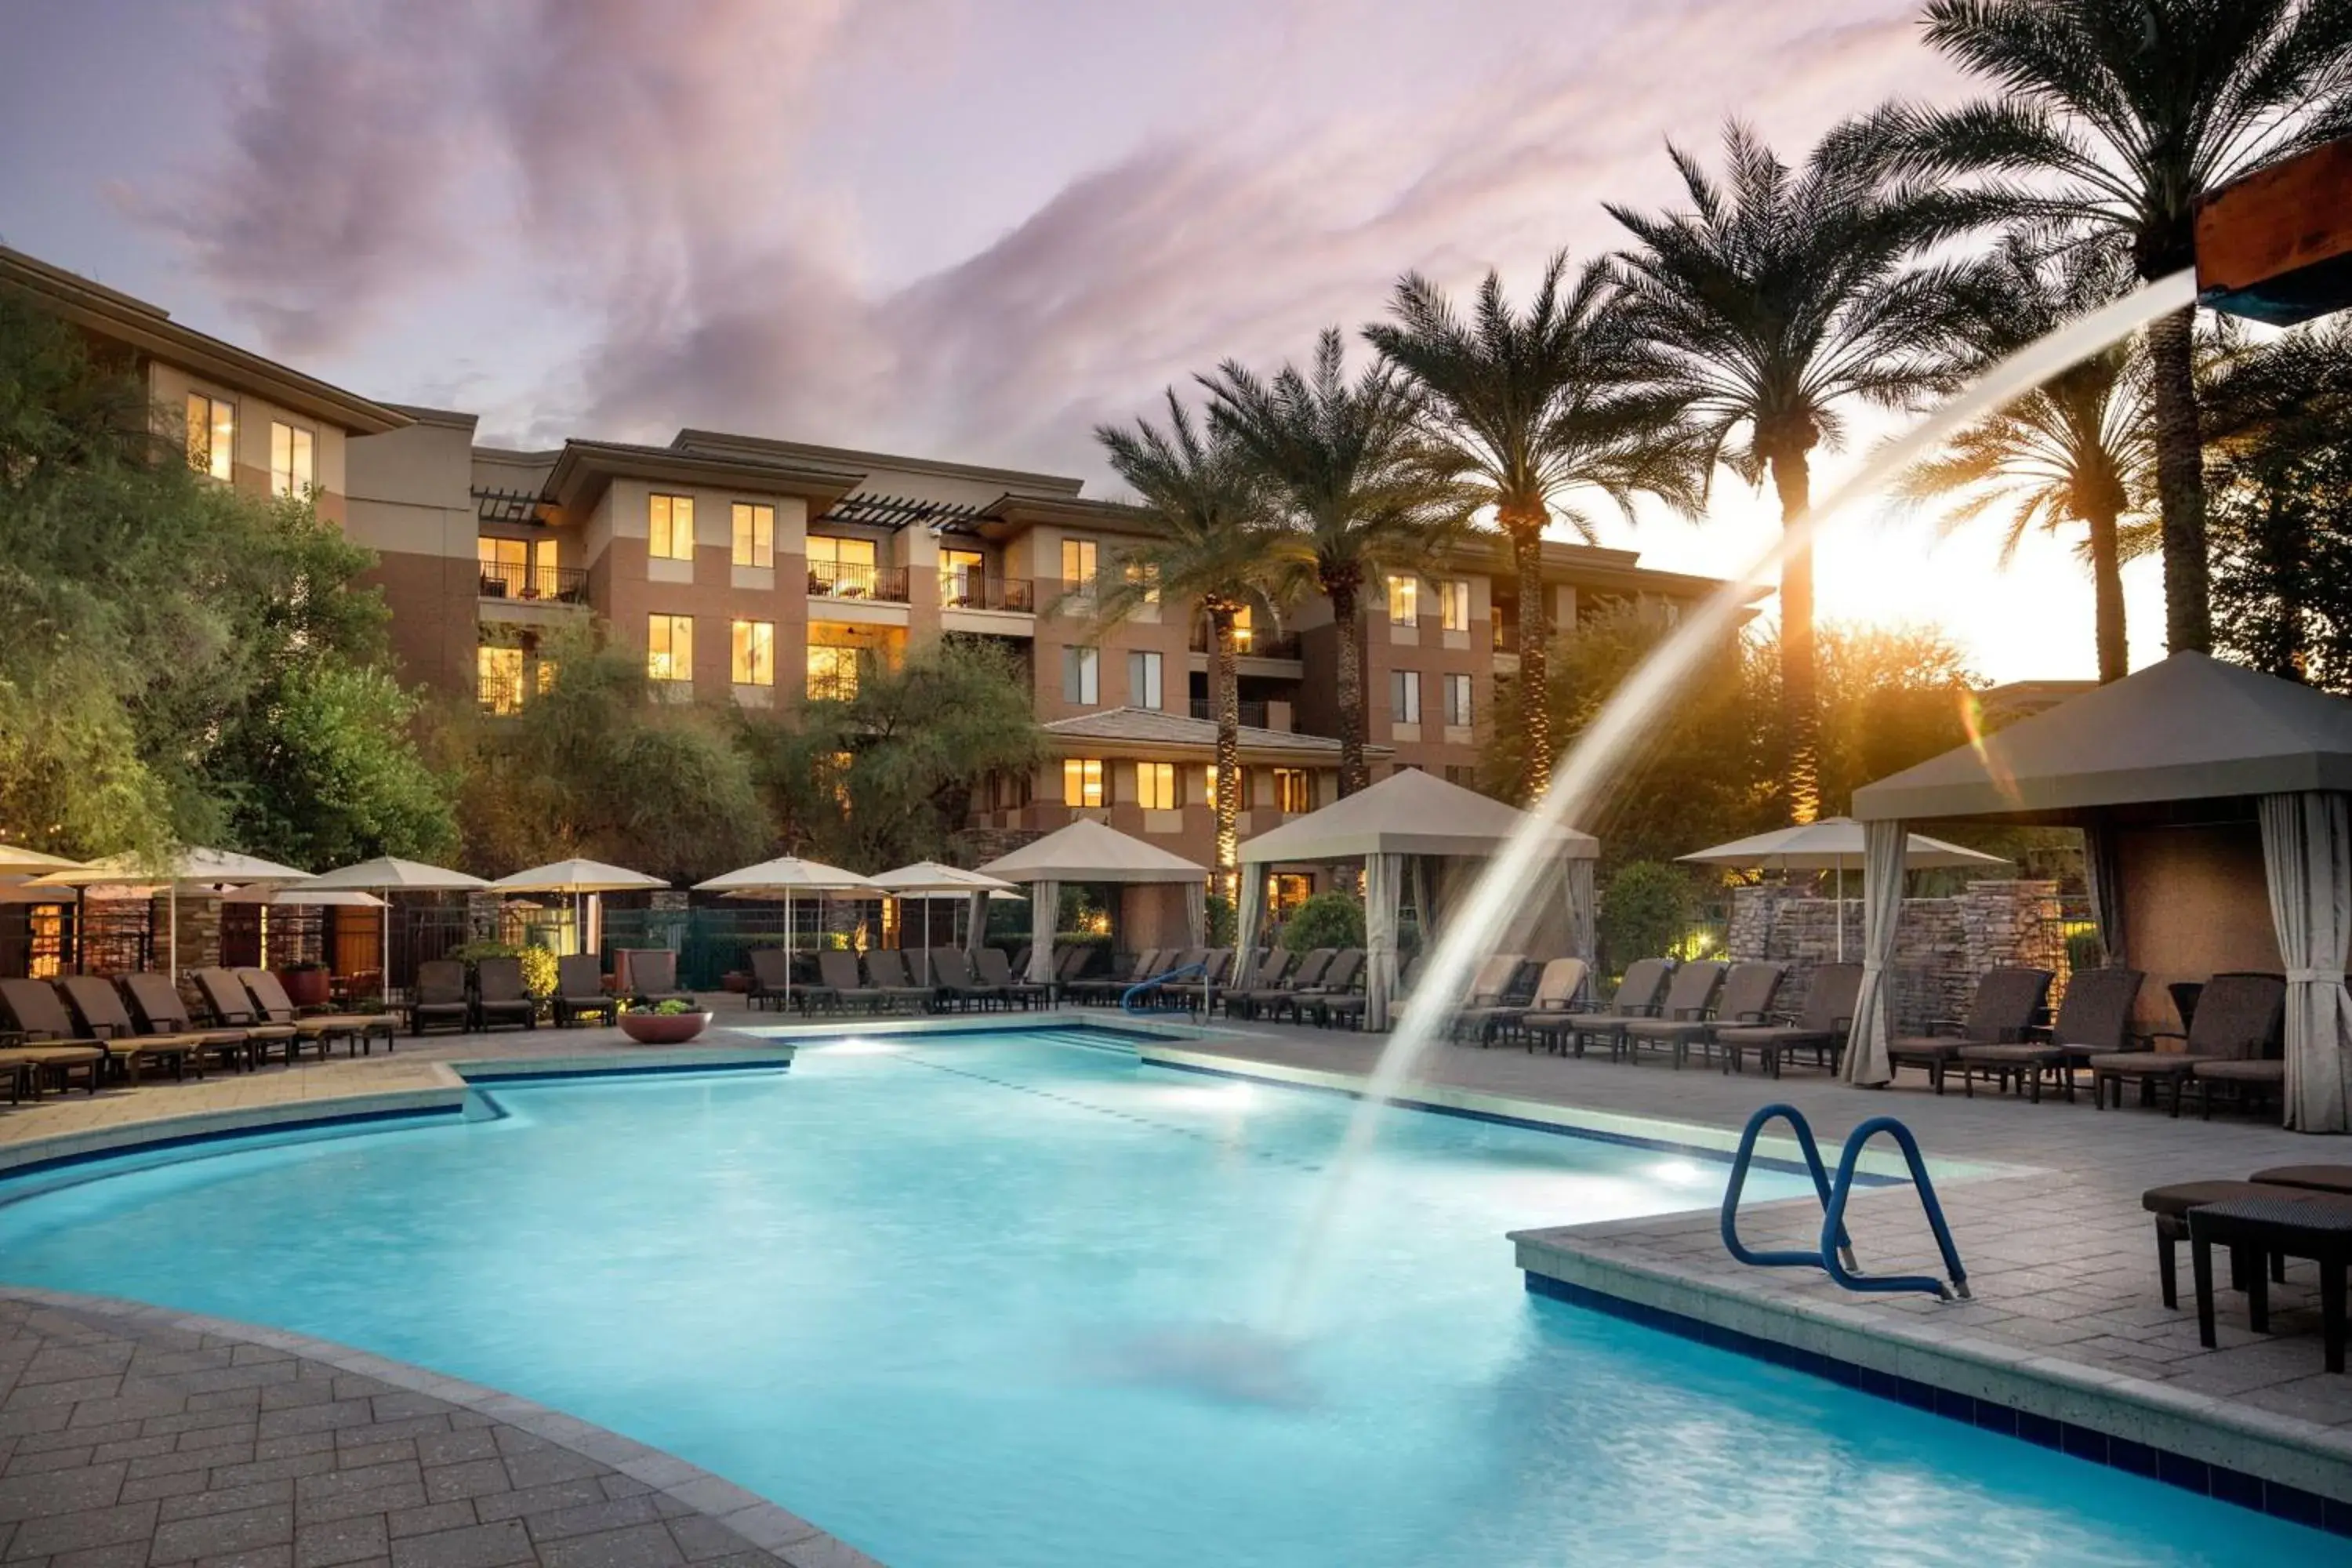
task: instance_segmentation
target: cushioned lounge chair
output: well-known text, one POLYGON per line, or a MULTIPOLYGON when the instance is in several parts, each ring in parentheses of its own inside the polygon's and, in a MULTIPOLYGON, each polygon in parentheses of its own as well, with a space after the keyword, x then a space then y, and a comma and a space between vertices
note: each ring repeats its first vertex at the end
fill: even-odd
POLYGON ((471 1030, 473 1017, 463 962, 438 958, 421 963, 404 1010, 412 1034, 421 1036, 435 1028, 447 1028, 462 1034, 471 1030))
MULTIPOLYGON (((1720 961, 1702 960, 1679 965, 1655 1016, 1625 1019, 1612 1041, 1612 1056, 1633 1060, 1643 1048, 1669 1053, 1677 1069, 1683 1065, 1691 1044, 1703 1039, 1712 1026, 1731 966, 1720 961)), ((1744 965, 1746 984, 1752 991, 1760 987, 1761 1002, 1748 1018, 1729 1018, 1730 1022, 1761 1022, 1769 1009, 1771 992, 1777 989, 1780 965, 1744 965)))
POLYGON ((118 984, 137 1024, 147 1032, 193 1037, 200 1057, 241 1072, 257 1064, 247 1029, 236 1027, 197 1026, 192 1018, 186 1002, 170 977, 159 973, 142 972, 121 976, 118 984))
POLYGON ((341 1038, 346 1044, 347 1055, 372 1054, 373 1043, 380 1038, 391 1051, 397 1035, 399 1019, 391 1014, 299 1014, 276 974, 259 967, 246 967, 232 972, 252 999, 263 1022, 271 1026, 292 1024, 302 1040, 317 1042, 322 1060, 333 1040, 341 1038))
POLYGON ((849 949, 820 949, 814 955, 817 969, 817 983, 813 985, 795 985, 793 997, 805 1014, 820 1007, 835 1010, 856 1009, 870 1012, 878 1005, 878 999, 866 983, 856 953, 849 949))
POLYGON ((191 1064, 202 1079, 207 1054, 202 1039, 194 1033, 149 1033, 140 1030, 132 1020, 121 993, 107 979, 91 975, 62 977, 55 983, 70 1013, 75 1034, 105 1044, 117 1075, 137 1079, 150 1064, 167 1065, 175 1079, 183 1078, 191 1064))
POLYGON ((1196 1006, 1212 989, 1223 989, 1230 979, 1234 953, 1231 948, 1211 948, 1200 961, 1202 973, 1167 983, 1160 990, 1164 994, 1189 1006, 1196 1006))
POLYGON ((323 1059, 326 1048, 322 1037, 307 1036, 291 1022, 275 1022, 265 1016, 244 984, 230 971, 216 966, 194 970, 191 975, 212 1024, 223 1027, 245 1030, 252 1059, 258 1065, 266 1063, 274 1051, 289 1064, 299 1061, 305 1047, 315 1048, 323 1059))
POLYGON ((604 988, 601 957, 593 953, 577 953, 558 957, 556 992, 551 999, 551 1014, 558 1027, 567 1027, 583 1021, 602 1020, 606 1026, 616 1026, 620 1001, 604 988))
POLYGON ((1655 1015, 1675 967, 1674 960, 1655 958, 1636 961, 1629 966, 1607 1005, 1589 1012, 1558 1015, 1528 1014, 1519 1025, 1532 1040, 1540 1037, 1552 1051, 1570 1050, 1580 1058, 1589 1041, 1609 1042, 1613 1051, 1617 1031, 1628 1018, 1655 1015))
POLYGON ((1980 1074, 2005 1090, 2013 1081, 2027 1089, 2031 1100, 2038 1104, 2045 1077, 2063 1085, 2066 1100, 2074 1100, 2075 1066, 2095 1057, 2124 1051, 2129 1036, 2131 1012, 2144 978, 2144 973, 2121 966, 2077 971, 2071 979, 2047 1038, 2004 1044, 1964 1046, 1958 1054, 1965 1091, 1972 1099, 1974 1083, 1980 1074))
POLYGON ((907 953, 901 950, 870 950, 865 956, 867 981, 883 1005, 894 1009, 929 1010, 934 1000, 934 987, 917 983, 911 974, 907 953))
POLYGON ((1891 1075, 1906 1066, 1926 1071, 1936 1093, 1942 1094, 1947 1070, 1969 1046, 2015 1043, 2023 1040, 2042 1010, 2053 975, 2049 970, 2006 966, 1989 970, 1979 980, 1966 1018, 1931 1020, 1927 1035, 1896 1037, 1887 1046, 1891 1075))
MULTIPOLYGON (((1369 997, 1364 988, 1342 994, 1316 995, 1304 1004, 1308 1014, 1318 1026, 1345 1026, 1359 1029, 1367 1015, 1369 997)), ((1398 984, 1391 1002, 1391 1025, 1413 996, 1422 981, 1430 955, 1426 950, 1414 954, 1400 970, 1398 984)))
POLYGON ((1308 1016, 1306 1007, 1329 998, 1347 994, 1360 987, 1367 954, 1366 950, 1353 948, 1338 950, 1316 984, 1296 984, 1286 991, 1278 992, 1265 1009, 1277 1022, 1286 1013, 1296 1021, 1305 1023, 1308 1016))
POLYGON ((1300 987, 1311 991, 1319 986, 1327 971, 1339 954, 1337 949, 1320 948, 1297 956, 1286 973, 1273 981, 1228 996, 1227 1006, 1228 1016, 1238 1010, 1244 1017, 1255 1018, 1265 1009, 1292 996, 1300 987))
MULTIPOLYGON (((1719 1026, 1763 1025, 1771 1019, 1773 1000, 1785 975, 1784 964, 1749 961, 1724 967, 1717 990, 1697 1014, 1677 1017, 1667 1009, 1663 1016, 1628 1019, 1620 1032, 1626 1051, 1651 1048, 1671 1051, 1674 1067, 1681 1069, 1695 1048, 1704 1058, 1710 1048, 1715 1032, 1719 1026)), ((1685 972, 1698 966, 1685 965, 1685 972)))
POLYGON ((1483 1035, 1485 1017, 1496 1009, 1518 1006, 1527 1000, 1533 985, 1520 991, 1520 978, 1528 963, 1524 952, 1492 954, 1478 965, 1447 1021, 1449 1037, 1458 1037, 1475 1030, 1483 1035))
POLYGON ((637 949, 628 950, 628 989, 633 1002, 650 1008, 668 1000, 693 1004, 693 994, 679 988, 677 977, 677 953, 666 949, 637 949))
POLYGON ((0 981, 0 1006, 5 1008, 26 1042, 22 1048, 46 1054, 37 1058, 53 1065, 70 1065, 94 1051, 101 1068, 119 1078, 135 1081, 150 1065, 169 1065, 174 1077, 184 1076, 187 1049, 170 1040, 143 1050, 137 1036, 117 1042, 100 1034, 85 1032, 78 1026, 59 992, 45 980, 13 978, 0 981))
POLYGON ((68 1093, 78 1079, 89 1094, 96 1094, 109 1068, 110 1055, 99 1043, 29 1043, 0 1051, 0 1069, 10 1074, 12 1103, 20 1093, 37 1098, 47 1088, 68 1093))
POLYGON ((1776 1023, 1761 1025, 1727 1025, 1717 1028, 1712 1039, 1721 1054, 1723 1072, 1744 1070, 1744 1059, 1752 1054, 1769 1077, 1778 1079, 1787 1059, 1799 1052, 1811 1052, 1817 1066, 1834 1070, 1849 1033, 1863 972, 1861 964, 1835 963, 1818 966, 1812 971, 1802 1008, 1776 1023))
MULTIPOLYGON (((1507 1040, 1526 1033, 1521 1026, 1529 1016, 1540 1015, 1565 1016, 1574 1009, 1590 971, 1583 958, 1571 956, 1549 960, 1539 972, 1534 992, 1522 1002, 1499 1005, 1492 1009, 1484 1026, 1480 1044, 1485 1045, 1495 1039, 1507 1040)), ((1526 1037, 1527 1049, 1533 1050, 1534 1037, 1528 1033, 1526 1037)))
POLYGON ((789 983, 790 955, 782 947, 760 946, 748 950, 752 979, 747 994, 749 1005, 755 1009, 782 1007, 795 990, 789 983))
POLYGON ((1297 955, 1280 948, 1259 949, 1232 984, 1213 994, 1211 1008, 1222 1004, 1228 1017, 1235 1016, 1234 999, 1255 990, 1270 989, 1281 984, 1297 963, 1297 955))
POLYGON ((981 983, 972 973, 963 951, 953 948, 935 948, 929 951, 934 980, 933 991, 936 1006, 965 1009, 977 1005, 984 1009, 991 1000, 1003 1000, 995 990, 981 983))
MULTIPOLYGON (((1161 961, 1171 950, 1152 949, 1138 952, 1125 973, 1065 981, 1060 988, 1065 998, 1084 1005, 1097 1005, 1107 1002, 1116 1002, 1126 988, 1161 971, 1161 961)), ((1027 970, 1016 965, 1013 972, 1025 977, 1027 970)))
POLYGON ((1017 978, 1013 972, 1007 956, 1002 950, 983 946, 969 954, 979 984, 992 989, 1009 1004, 1017 1003, 1024 1009, 1049 1005, 1052 987, 1017 978))
POLYGON ((2116 1107, 2120 1108, 2126 1081, 2140 1083, 2143 1100, 2168 1091, 2172 1116, 2179 1116, 2184 1085, 2203 1062, 2256 1059, 2265 1057, 2281 1033, 2286 984, 2281 976, 2228 973, 2211 977, 2198 998, 2187 1035, 2154 1037, 2181 1039, 2181 1048, 2124 1051, 2090 1057, 2087 1063, 2094 1075, 2095 1103, 2104 1110, 2111 1084, 2116 1107))

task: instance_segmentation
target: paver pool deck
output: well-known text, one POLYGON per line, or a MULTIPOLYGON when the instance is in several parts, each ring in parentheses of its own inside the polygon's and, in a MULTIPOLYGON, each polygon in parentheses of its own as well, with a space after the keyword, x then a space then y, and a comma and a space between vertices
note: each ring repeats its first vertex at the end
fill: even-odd
MULTIPOLYGON (((2138 1197, 2150 1185, 2244 1175, 2268 1164, 2352 1161, 2352 1149, 2246 1120, 2177 1121, 2151 1110, 1927 1092, 1922 1084, 1871 1094, 1794 1070, 1781 1080, 1446 1044, 1433 1050, 1402 1096, 1454 1108, 1626 1132, 1635 1121, 1673 1142, 1727 1152, 1752 1110, 1777 1100, 1811 1118, 1831 1160, 1851 1127, 1876 1114, 1903 1117, 1932 1162, 1975 1297, 1966 1302, 1843 1293, 1816 1270, 1741 1268, 1725 1254, 1713 1209, 1595 1225, 1562 1224, 1496 1239, 1497 1268, 1517 1265, 1566 1289, 1738 1339, 1762 1340, 1982 1403, 1983 1423, 2022 1432, 2009 1411, 2045 1416, 2124 1468, 2200 1466, 2188 1484, 2240 1500, 2246 1476, 2267 1478, 2292 1513, 2325 1500, 2330 1526, 2352 1526, 2352 1378, 2322 1372, 2314 1273, 2303 1264, 2273 1294, 2273 1332, 2251 1333, 2239 1298, 2223 1293, 2218 1346, 2199 1345, 2192 1299, 2172 1310, 2160 1302, 2151 1221, 2138 1197)), ((308 1116, 426 1094, 463 1097, 462 1069, 489 1062, 554 1067, 666 1059, 606 1028, 403 1040, 397 1054, 48 1100, 0 1115, 0 1169, 71 1142, 152 1135, 157 1119, 308 1116)), ((1360 1089, 1381 1041, 1360 1035, 1270 1025, 1222 1025, 1142 1046, 1167 1065, 1360 1089)), ((1847 1218, 1863 1268, 1874 1274, 1939 1271, 1917 1201, 1906 1186, 1857 1192, 1847 1218)), ((1740 1230, 1756 1247, 1814 1246, 1820 1208, 1811 1198, 1750 1205, 1740 1230)), ((713 1056, 772 1048, 773 1039, 719 1028, 704 1043, 713 1056)), ((785 1021, 721 998, 719 1024, 769 1031, 785 1021)), ((1116 1024, 1097 1011, 1069 1017, 1116 1024)))

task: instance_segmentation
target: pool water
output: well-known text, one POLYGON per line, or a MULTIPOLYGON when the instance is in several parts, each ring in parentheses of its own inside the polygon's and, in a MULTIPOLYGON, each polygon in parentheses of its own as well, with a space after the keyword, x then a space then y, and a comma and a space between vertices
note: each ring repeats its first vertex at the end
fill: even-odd
MULTIPOLYGON (((1524 1292, 1506 1230, 1713 1204, 1727 1170, 1709 1159, 1429 1114, 1394 1113, 1281 1343, 1266 1332, 1307 1212, 1351 1108, 1344 1099, 1147 1067, 1128 1052, 1044 1035, 853 1041, 804 1050, 790 1072, 567 1081, 488 1090, 503 1117, 224 1152, 30 1190, 0 1210, 0 1279, 140 1299, 319 1335, 520 1394, 675 1453, 772 1499, 898 1568, 1502 1564, 2166 1564, 2352 1562, 2351 1543, 1524 1292)), ((1799 1179, 1759 1172, 1751 1197, 1790 1196, 1799 1179)))

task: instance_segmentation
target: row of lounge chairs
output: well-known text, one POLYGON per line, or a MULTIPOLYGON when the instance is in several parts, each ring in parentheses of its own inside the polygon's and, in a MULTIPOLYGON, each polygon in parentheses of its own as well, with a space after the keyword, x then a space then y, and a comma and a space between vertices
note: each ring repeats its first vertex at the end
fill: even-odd
POLYGON ((955 947, 908 951, 877 949, 861 955, 845 949, 821 951, 814 954, 816 979, 812 983, 790 974, 788 955, 780 948, 751 950, 752 982, 748 999, 755 1008, 792 1006, 803 1012, 943 1011, 1046 1005, 1052 1001, 1053 987, 1017 977, 1013 962, 1001 950, 986 947, 971 953, 955 947), (918 977, 913 965, 928 959, 929 981, 918 977))

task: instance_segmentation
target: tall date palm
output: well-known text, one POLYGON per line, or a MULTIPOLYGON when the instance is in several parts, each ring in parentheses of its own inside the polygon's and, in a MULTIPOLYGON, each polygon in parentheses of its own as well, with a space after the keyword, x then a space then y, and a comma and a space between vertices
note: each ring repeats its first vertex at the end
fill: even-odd
MULTIPOLYGON (((1720 461, 1750 483, 1773 480, 1785 528, 1810 509, 1811 454, 1840 442, 1847 402, 1902 405, 1938 380, 1937 353, 1949 335, 1951 268, 1911 266, 1914 253, 1967 222, 1968 205, 1927 190, 1884 182, 1835 135, 1793 168, 1737 121, 1725 131, 1727 181, 1719 185, 1687 152, 1669 146, 1689 209, 1652 216, 1612 203, 1607 208, 1639 243, 1618 258, 1629 319, 1684 381, 1685 414, 1702 443, 1708 468, 1720 461)), ((1783 557, 1780 603, 1786 797, 1795 821, 1812 821, 1821 808, 1811 545, 1801 542, 1783 557)))
POLYGON ((1553 256, 1523 314, 1513 312, 1496 271, 1487 272, 1466 321, 1434 283, 1414 273, 1398 282, 1391 305, 1392 321, 1366 327, 1366 339, 1423 389, 1439 459, 1475 507, 1490 507, 1511 548, 1518 596, 1517 700, 1524 745, 1520 793, 1532 800, 1549 790, 1554 761, 1547 689, 1549 614, 1541 569, 1541 543, 1548 526, 1560 521, 1593 542, 1593 522, 1573 501, 1578 490, 1603 495, 1630 519, 1634 494, 1646 491, 1685 511, 1696 510, 1700 489, 1694 444, 1656 384, 1664 379, 1661 359, 1635 332, 1617 303, 1610 264, 1593 261, 1567 281, 1568 258, 1553 256))

